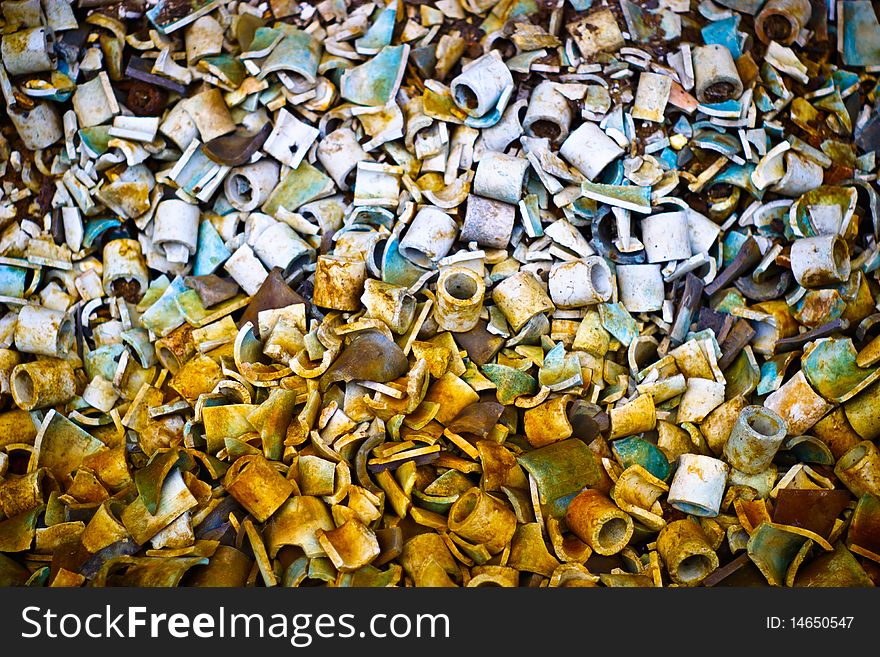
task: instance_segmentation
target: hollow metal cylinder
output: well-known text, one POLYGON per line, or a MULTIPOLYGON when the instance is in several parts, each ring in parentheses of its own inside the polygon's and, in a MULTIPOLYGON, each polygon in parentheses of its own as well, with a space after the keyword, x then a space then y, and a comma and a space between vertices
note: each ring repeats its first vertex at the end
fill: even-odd
POLYGON ((186 263, 190 256, 194 255, 197 249, 200 211, 199 206, 187 203, 176 198, 160 202, 157 206, 154 219, 152 240, 157 249, 171 262, 186 263))
POLYGON ((361 301, 366 309, 369 316, 379 319, 385 323, 393 333, 402 334, 410 327, 415 316, 416 304, 415 298, 406 287, 372 279, 366 279, 364 286, 364 291, 361 297, 361 301))
POLYGON ((185 35, 185 49, 189 66, 195 66, 200 59, 209 56, 218 55, 222 53, 224 30, 221 24, 211 14, 199 18, 186 28, 185 35))
POLYGON ((15 127, 25 147, 30 150, 38 150, 43 149, 61 140, 64 135, 61 118, 52 103, 36 103, 32 110, 22 111, 10 106, 6 108, 7 114, 15 127))
POLYGON ((598 176, 606 166, 623 154, 623 149, 600 128, 597 124, 586 121, 569 135, 559 149, 560 155, 591 181, 598 176))
POLYGON ((237 209, 244 212, 254 211, 265 203, 272 191, 278 183, 280 167, 278 163, 271 159, 264 159, 254 163, 232 169, 226 179, 224 186, 226 197, 230 204, 237 209))
POLYGON ((756 474, 763 471, 769 466, 786 436, 787 430, 785 421, 775 412, 763 406, 752 405, 744 408, 739 415, 724 448, 724 455, 731 466, 748 474, 756 474))
POLYGON ((366 263, 362 260, 337 256, 324 255, 318 257, 314 283, 314 302, 317 306, 335 310, 351 312, 360 309, 360 297, 363 292, 367 276, 366 263))
POLYGON ((660 266, 656 264, 638 264, 634 265, 617 265, 617 277, 620 300, 630 313, 658 311, 662 308, 665 290, 660 266))
POLYGON ((528 160, 498 152, 487 152, 482 155, 474 175, 473 186, 474 193, 481 196, 512 204, 518 203, 522 196, 522 190, 529 164, 528 160))
POLYGON ((459 240, 464 243, 474 242, 483 247, 502 249, 506 248, 510 240, 516 218, 516 205, 472 194, 468 196, 466 213, 459 240))
POLYGON ((649 216, 642 218, 640 223, 642 240, 648 263, 660 263, 679 260, 684 260, 691 257, 691 252, 688 217, 686 212, 669 212, 649 216))
POLYGON ((798 197, 822 185, 824 177, 824 170, 819 164, 792 151, 788 151, 784 154, 785 166, 785 171, 782 178, 770 187, 771 191, 790 197, 798 197))
POLYGON ((743 85, 729 49, 723 45, 714 44, 697 47, 693 51, 693 68, 695 76, 695 88, 698 101, 702 103, 718 103, 734 98, 739 98, 743 91, 743 85))
POLYGON ((49 356, 65 356, 73 344, 74 336, 74 327, 72 317, 67 313, 39 306, 24 305, 19 313, 14 335, 16 348, 21 352, 49 356))
POLYGON ((124 238, 110 241, 103 248, 103 290, 108 296, 125 293, 126 288, 137 286, 138 295, 144 293, 149 285, 149 277, 139 241, 124 238))
POLYGON ((552 266, 548 276, 548 286, 551 298, 555 305, 562 308, 576 308, 606 302, 612 297, 613 287, 611 271, 603 258, 597 255, 576 260, 556 263, 552 266))
POLYGON ((620 552, 629 542, 632 537, 634 529, 632 518, 617 507, 611 500, 598 490, 586 489, 571 500, 565 514, 565 520, 569 529, 596 552, 602 555, 611 555, 620 552))
POLYGON ((687 514, 703 517, 714 517, 718 515, 725 490, 729 466, 721 460, 706 456, 694 454, 683 454, 679 457, 678 466, 671 484, 667 499, 671 506, 687 514))
POLYGON ((224 268, 241 288, 249 295, 255 295, 268 276, 268 272, 254 253, 250 246, 243 244, 234 252, 224 264, 224 268))
POLYGON ((764 44, 774 41, 782 45, 790 45, 807 25, 812 15, 812 7, 809 0, 768 0, 755 19, 755 33, 764 44))
POLYGON ((849 250, 845 241, 838 234, 829 234, 795 240, 791 247, 791 268, 796 281, 802 286, 808 288, 814 288, 837 284, 848 280, 851 272, 851 265, 849 255, 849 250))
POLYGON ((524 132, 529 136, 548 139, 555 144, 562 141, 568 136, 572 118, 572 114, 568 99, 557 91, 555 83, 551 81, 544 81, 535 87, 531 94, 523 123, 524 132))
POLYGON ((862 441, 846 452, 838 461, 833 472, 838 478, 857 498, 867 493, 880 497, 880 451, 875 444, 869 441, 862 441))
POLYGON ((320 163, 342 191, 346 191, 354 185, 358 162, 371 160, 370 156, 361 146, 354 131, 348 127, 341 127, 319 140, 316 152, 317 158, 320 163))
POLYGON ((13 369, 11 377, 11 388, 13 399, 18 407, 27 411, 55 406, 69 401, 76 395, 76 381, 72 367, 64 360, 52 358, 21 364, 13 369))
POLYGON ((512 75, 498 52, 493 50, 463 67, 462 73, 452 80, 450 87, 453 100, 458 107, 470 116, 480 117, 490 112, 495 108, 506 88, 512 87, 513 83, 512 75))
POLYGON ((657 549, 672 580, 678 584, 686 586, 693 586, 698 584, 719 567, 719 558, 712 548, 706 535, 700 525, 689 519, 685 519, 671 522, 660 531, 657 540, 657 549))
POLYGON ((465 332, 471 330, 477 324, 482 310, 485 291, 485 284, 482 276, 471 268, 460 266, 452 266, 441 269, 437 284, 436 302, 434 316, 441 331, 465 332))
POLYGON ((13 76, 30 74, 53 70, 55 66, 54 50, 51 35, 45 27, 35 27, 18 31, 4 35, 0 41, 0 53, 4 65, 8 73, 13 76))
POLYGON ((492 293, 492 298, 495 304, 501 311, 514 331, 518 331, 533 317, 539 313, 554 310, 554 305, 544 289, 534 275, 527 271, 520 271, 502 280, 496 285, 492 293))
POLYGON ((300 263, 305 263, 312 259, 315 250, 288 225, 281 222, 277 222, 261 232, 254 244, 253 249, 256 255, 269 270, 275 267, 280 267, 286 274, 300 263))
POLYGON ((480 545, 484 545, 491 554, 499 553, 510 541, 517 526, 515 514, 507 504, 478 488, 474 487, 463 493, 449 509, 448 520, 448 529, 467 541, 480 545))
POLYGON ((407 259, 418 266, 429 268, 438 260, 447 254, 456 240, 458 229, 457 224, 451 216, 438 207, 432 206, 427 206, 420 209, 411 222, 399 244, 399 252, 407 259))

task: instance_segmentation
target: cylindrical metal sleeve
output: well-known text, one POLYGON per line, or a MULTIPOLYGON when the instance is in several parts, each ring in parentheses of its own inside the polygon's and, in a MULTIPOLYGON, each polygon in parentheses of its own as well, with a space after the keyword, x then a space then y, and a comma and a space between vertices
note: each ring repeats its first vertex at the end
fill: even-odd
POLYGON ((200 59, 209 56, 222 54, 224 30, 220 23, 213 16, 207 15, 199 18, 186 28, 185 35, 185 46, 188 66, 195 66, 200 59))
POLYGON ((69 401, 76 395, 76 381, 72 367, 66 361, 58 359, 46 359, 18 365, 13 371, 11 377, 11 386, 13 399, 20 408, 27 411, 55 406, 69 401))
POLYGON ((14 76, 49 71, 55 69, 55 61, 51 35, 44 27, 35 27, 28 29, 20 30, 4 36, 0 42, 0 51, 3 63, 9 74, 14 76))
POLYGON ((880 451, 875 444, 869 441, 862 441, 849 450, 840 458, 835 467, 834 473, 847 488, 857 497, 870 493, 876 496, 880 496, 880 451))
POLYGON ((498 52, 493 50, 467 65, 462 69, 462 73, 452 80, 450 87, 453 100, 460 109, 469 115, 475 117, 481 117, 494 109, 506 87, 513 86, 512 75, 498 52))
POLYGON ((495 304, 501 311, 514 331, 518 331, 533 317, 539 313, 554 310, 554 305, 536 277, 528 271, 520 271, 499 282, 495 287, 492 293, 492 298, 495 304))
POLYGON ((507 504, 478 488, 474 487, 463 493, 449 509, 448 520, 449 529, 468 541, 485 546, 492 555, 500 552, 510 541, 516 528, 516 516, 507 504))
POLYGON ((568 100, 556 90, 555 82, 550 81, 543 81, 532 91, 523 124, 524 132, 529 136, 541 138, 547 138, 554 143, 558 143, 564 140, 568 135, 572 119, 571 109, 568 100))
POLYGON ((611 555, 620 552, 629 542, 632 537, 634 529, 632 518, 617 507, 612 501, 599 491, 594 489, 587 489, 572 499, 565 513, 565 521, 570 530, 600 555, 611 555))
POLYGON ((224 269, 228 272, 240 287, 250 296, 254 295, 268 276, 268 273, 249 245, 243 243, 224 264, 224 269))
POLYGON ((432 264, 447 254, 456 240, 458 229, 457 225, 453 218, 441 209, 434 206, 428 206, 420 209, 411 222, 404 236, 399 243, 399 253, 418 266, 430 268, 432 264))
POLYGON ((787 151, 784 155, 785 163, 785 172, 782 178, 770 187, 771 191, 790 197, 797 197, 822 185, 824 177, 824 170, 820 165, 791 151, 787 151))
POLYGON ((657 539, 657 549, 673 581, 681 585, 690 586, 696 585, 719 567, 719 560, 703 530, 697 523, 689 519, 670 522, 660 533, 657 539))
POLYGON ((110 241, 105 246, 103 250, 103 286, 105 294, 111 296, 117 293, 117 287, 130 281, 139 285, 139 293, 144 293, 149 285, 149 278, 139 242, 135 240, 122 238, 110 241))
POLYGON ((812 14, 812 7, 809 0, 769 0, 755 18, 755 32, 759 39, 766 44, 773 40, 782 45, 789 45, 794 42, 798 35, 807 26, 812 14))
POLYGON ((65 356, 73 344, 74 337, 73 320, 67 313, 39 306, 26 305, 21 308, 16 325, 14 337, 16 347, 20 352, 51 356, 65 356))
POLYGON ((682 454, 679 458, 678 466, 670 486, 667 500, 671 506, 687 514, 703 517, 714 517, 718 515, 726 487, 729 466, 721 460, 706 456, 694 454, 682 454))
POLYGON ((225 180, 224 187, 226 198, 232 206, 241 211, 248 212, 255 210, 264 204, 272 191, 278 183, 280 167, 278 163, 271 159, 264 159, 255 163, 232 169, 225 180))
POLYGON ((620 300, 630 313, 647 312, 653 312, 661 309, 664 298, 665 289, 660 265, 655 264, 638 264, 634 265, 617 265, 617 277, 620 300))
POLYGON ((496 152, 488 152, 483 154, 476 169, 473 182, 473 191, 477 195, 512 204, 518 203, 522 196, 522 189, 529 166, 528 160, 496 152))
POLYGON ((461 266, 450 266, 442 269, 438 279, 434 317, 441 331, 465 332, 475 328, 482 310, 485 291, 485 284, 482 277, 475 270, 461 266))
POLYGON ((611 298, 613 292, 612 277, 610 270, 604 259, 598 256, 591 256, 586 258, 554 264, 549 273, 548 284, 551 299, 556 306, 563 308, 576 308, 606 302, 611 298))
POLYGON ((366 263, 362 260, 337 256, 325 255, 318 257, 315 275, 313 301, 319 307, 348 312, 360 309, 360 297, 363 292, 365 281, 367 277, 366 263))
POLYGON ((692 254, 690 245, 688 216, 686 212, 669 212, 643 217, 640 222, 642 240, 647 258, 647 263, 660 263, 690 258, 692 254))
POLYGON ((156 355, 162 366, 174 374, 191 358, 195 355, 196 348, 192 336, 193 327, 185 322, 183 325, 175 329, 168 335, 158 340, 155 345, 156 355))
POLYGON ((610 163, 624 153, 623 149, 600 128, 597 124, 586 121, 569 135, 559 149, 559 154, 589 179, 593 180, 610 163))
POLYGON ((7 106, 7 113, 21 138, 24 146, 30 150, 38 150, 43 149, 61 140, 64 135, 61 118, 53 105, 49 103, 37 103, 32 110, 22 111, 7 106))
POLYGON ((286 273, 298 263, 310 260, 314 252, 313 248, 298 235, 291 227, 284 223, 278 222, 262 231, 254 244, 253 249, 257 256, 269 270, 279 266, 286 273))
POLYGON ((366 279, 364 287, 364 291, 361 300, 369 315, 379 319, 385 323, 391 331, 397 334, 404 334, 411 324, 415 316, 416 304, 415 298, 406 287, 372 279, 366 279))
POLYGON ((756 474, 766 469, 774 458, 787 433, 786 424, 780 416, 766 407, 753 405, 742 409, 724 447, 724 455, 731 466, 748 474, 756 474))
POLYGON ((152 241, 156 248, 173 262, 180 262, 172 258, 177 254, 165 252, 166 245, 180 245, 185 248, 190 255, 195 255, 197 247, 200 212, 198 205, 193 205, 177 199, 171 199, 160 202, 157 206, 154 220, 152 241))
POLYGON ((359 143, 356 135, 350 127, 341 127, 320 139, 316 151, 318 161, 342 191, 347 191, 354 185, 357 165, 361 161, 368 161, 372 159, 359 143))
POLYGON ((729 49, 723 45, 714 44, 696 47, 693 52, 693 66, 697 99, 702 103, 719 103, 733 98, 737 98, 743 93, 743 84, 740 78, 734 61, 729 49))
POLYGON ((797 282, 805 288, 815 288, 840 283, 848 280, 851 272, 851 265, 849 255, 849 250, 845 241, 838 234, 828 234, 815 237, 797 239, 792 243, 790 260, 792 272, 797 282))

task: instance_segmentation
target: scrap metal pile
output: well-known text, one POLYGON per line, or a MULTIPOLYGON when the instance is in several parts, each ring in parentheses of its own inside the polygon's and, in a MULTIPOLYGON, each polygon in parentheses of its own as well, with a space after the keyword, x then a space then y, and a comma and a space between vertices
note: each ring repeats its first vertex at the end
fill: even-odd
POLYGON ((0 421, 0 585, 57 586, 687 586, 700 585, 873 586, 880 578, 880 256, 876 153, 880 143, 880 24, 868 0, 409 0, 249 0, 5 0, 0 32, 0 421))

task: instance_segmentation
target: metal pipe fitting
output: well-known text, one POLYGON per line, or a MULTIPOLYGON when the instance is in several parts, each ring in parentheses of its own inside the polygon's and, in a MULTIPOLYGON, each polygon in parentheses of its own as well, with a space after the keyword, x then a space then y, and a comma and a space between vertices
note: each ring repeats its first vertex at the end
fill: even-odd
POLYGON ((533 317, 539 313, 554 310, 554 305, 539 281, 534 275, 526 271, 519 271, 498 283, 493 290, 492 297, 495 304, 505 317, 513 330, 517 332, 533 317))
POLYGON ((141 249, 140 243, 136 240, 122 238, 110 241, 105 244, 103 251, 103 272, 102 281, 105 294, 109 296, 118 295, 124 296, 128 289, 138 286, 137 294, 141 295, 146 291, 149 285, 149 277, 141 249))
MULTIPOLYGON (((880 383, 874 383, 856 396, 844 403, 843 408, 845 419, 851 429, 861 438, 865 440, 873 440, 880 436, 880 383)), ((838 430, 835 434, 844 433, 838 430)))
POLYGON ((411 222, 404 236, 400 241, 399 246, 400 254, 413 263, 421 267, 429 268, 448 253, 455 241, 458 231, 457 224, 451 216, 436 206, 427 206, 420 209, 411 222))
POLYGON ((590 180, 596 178, 606 166, 623 154, 623 149, 596 124, 586 120, 582 125, 572 132, 560 146, 559 154, 590 180))
POLYGON ((789 45, 794 42, 802 30, 806 27, 812 15, 812 7, 809 0, 769 0, 758 14, 754 20, 756 36, 765 44, 775 41, 782 45, 789 45))
POLYGON ((314 303, 319 307, 342 311, 351 312, 360 309, 360 297, 363 292, 367 274, 366 264, 363 260, 338 256, 323 255, 318 257, 314 283, 314 303))
POLYGON ((729 466, 721 460, 702 455, 686 453, 679 457, 677 469, 673 477, 667 500, 671 506, 687 514, 702 517, 714 517, 718 515, 725 490, 729 466))
POLYGON ((655 429, 657 419, 654 401, 652 396, 648 394, 642 394, 625 404, 614 407, 610 410, 611 433, 611 439, 629 436, 655 429))
POLYGON ((301 263, 309 262, 314 257, 315 249, 304 240, 289 226, 282 222, 276 222, 260 233, 253 245, 253 251, 269 271, 277 266, 282 269, 285 275, 301 263))
POLYGON ((658 311, 663 305, 665 290, 661 268, 658 264, 638 264, 634 265, 617 265, 617 278, 620 300, 630 313, 658 311))
POLYGON ((468 197, 465 217, 460 236, 460 241, 464 243, 476 242, 483 247, 501 249, 506 248, 510 240, 516 217, 516 205, 471 194, 468 197))
POLYGON ((586 489, 571 500, 565 513, 565 521, 569 529, 597 553, 606 556, 618 553, 628 544, 633 535, 634 525, 631 517, 622 511, 607 497, 596 489, 586 489))
POLYGON ((372 159, 360 144, 354 131, 348 127, 341 127, 319 140, 316 151, 317 159, 337 185, 343 191, 349 190, 355 183, 357 165, 361 161, 368 161, 372 159))
POLYGON ((193 205, 177 199, 172 199, 161 202, 157 205, 153 225, 152 241, 156 248, 169 262, 182 263, 188 262, 190 257, 196 253, 198 242, 199 219, 201 215, 199 205, 193 205))
POLYGON ((226 179, 224 185, 224 190, 228 201, 235 208, 243 212, 250 212, 255 210, 265 203, 273 189, 277 186, 279 179, 280 166, 275 160, 267 158, 254 163, 232 169, 226 179))
POLYGON ((730 50, 722 45, 712 44, 698 47, 693 50, 693 68, 695 76, 695 88, 698 101, 702 103, 718 103, 731 99, 739 98, 743 91, 743 85, 730 50))
POLYGON ((642 240, 648 263, 660 263, 688 259, 692 255, 689 236, 690 232, 687 211, 662 213, 643 217, 640 222, 642 240))
POLYGON ((473 487, 462 494, 450 507, 448 515, 448 529, 468 541, 484 546, 492 554, 496 554, 506 547, 512 538, 517 525, 515 515, 508 505, 477 487, 473 487))
POLYGON ((369 316, 379 319, 385 323, 391 331, 397 334, 404 334, 412 323, 415 315, 416 305, 415 298, 406 287, 372 279, 366 279, 364 286, 364 291, 361 297, 361 301, 366 309, 369 316))
POLYGON ((548 286, 551 299, 556 306, 562 308, 576 308, 606 302, 611 298, 613 291, 613 281, 611 271, 604 259, 598 255, 554 264, 551 268, 548 277, 548 286))
POLYGON ((19 313, 14 335, 16 348, 21 352, 49 356, 60 357, 65 356, 72 346, 74 339, 74 330, 72 317, 66 313, 40 306, 24 305, 19 313))
POLYGON ((190 325, 185 323, 157 341, 155 345, 156 356, 164 368, 168 369, 171 374, 176 374, 184 364, 195 355, 196 349, 192 335, 193 329, 190 325))
POLYGON ((516 205, 522 197, 522 189, 529 166, 528 160, 498 152, 487 152, 482 155, 475 172, 473 182, 473 191, 477 195, 516 205))
POLYGON ((837 234, 827 234, 814 237, 803 238, 795 240, 791 247, 791 268, 796 281, 805 288, 814 288, 827 286, 847 281, 851 272, 851 266, 848 247, 845 241, 837 234))
POLYGON ((845 453, 839 460, 834 469, 834 473, 840 480, 857 498, 869 493, 880 498, 880 451, 874 443, 866 440, 859 443, 845 453))
POLYGON ((195 66, 201 58, 222 54, 223 47, 224 28, 211 14, 200 17, 187 27, 185 34, 185 47, 188 66, 195 66))
POLYGON ((533 447, 538 448, 569 438, 574 431, 568 416, 568 407, 572 400, 570 395, 563 396, 552 399, 526 411, 523 416, 523 429, 529 442, 533 447))
POLYGON ((824 170, 819 164, 790 150, 784 153, 785 170, 782 178, 770 187, 771 191, 790 197, 798 197, 822 185, 824 177, 824 170))
POLYGON ((719 567, 719 558, 712 548, 705 533, 699 524, 689 519, 670 522, 659 534, 657 540, 657 549, 672 580, 680 585, 689 586, 697 585, 719 567))
POLYGON ((568 136, 572 119, 572 114, 568 99, 557 91, 555 83, 546 79, 533 89, 522 125, 526 135, 539 138, 546 138, 555 143, 560 143, 568 136))
POLYGON ((52 358, 17 365, 13 370, 11 376, 11 389, 13 400, 19 408, 28 411, 50 407, 66 403, 76 395, 76 381, 73 369, 68 362, 60 359, 52 358))
POLYGON ((4 65, 8 73, 13 76, 37 73, 54 70, 55 66, 54 48, 51 33, 44 27, 35 27, 18 31, 5 35, 0 42, 0 53, 4 65))
POLYGON ((748 474, 756 474, 766 469, 773 460, 787 433, 785 422, 777 413, 763 406, 752 405, 744 408, 740 413, 724 447, 724 455, 732 467, 748 474))
POLYGON ((503 61, 499 53, 493 50, 463 67, 461 73, 451 81, 450 88, 453 100, 460 109, 470 116, 475 117, 481 117, 490 112, 496 107, 506 88, 512 87, 513 79, 510 71, 503 61))
POLYGON ((486 288, 483 278, 479 273, 470 268, 462 266, 442 267, 437 283, 436 304, 434 308, 434 317, 441 331, 465 332, 474 328, 479 320, 486 288))

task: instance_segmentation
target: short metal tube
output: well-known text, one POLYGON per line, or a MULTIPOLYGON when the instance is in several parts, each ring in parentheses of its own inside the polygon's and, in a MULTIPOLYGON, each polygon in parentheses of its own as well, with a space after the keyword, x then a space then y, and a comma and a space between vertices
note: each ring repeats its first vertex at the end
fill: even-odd
POLYGON ((582 125, 572 132, 563 143, 559 150, 560 155, 591 181, 596 178, 606 166, 623 154, 623 149, 596 124, 586 120, 582 125))
POLYGON ((638 264, 634 265, 617 265, 617 277, 620 300, 630 313, 658 311, 662 308, 665 290, 660 266, 656 264, 638 264))
POLYGON ((19 313, 14 335, 16 348, 21 352, 49 356, 65 356, 73 344, 74 336, 73 320, 67 313, 39 306, 24 305, 19 313))
POLYGON ((252 247, 257 256, 269 270, 279 266, 286 274, 300 263, 306 262, 312 259, 315 252, 314 248, 304 240, 289 226, 282 222, 277 222, 262 231, 252 247))
POLYGON ((729 49, 723 45, 713 44, 698 47, 693 50, 693 68, 695 76, 695 88, 698 101, 702 103, 717 103, 732 99, 739 98, 743 91, 743 85, 731 53, 729 49))
POLYGON ((512 204, 518 203, 522 196, 522 189, 529 166, 528 160, 498 152, 487 152, 482 155, 474 174, 473 187, 474 194, 512 204))
POLYGON ((184 364, 195 355, 196 347, 193 340, 192 333, 193 329, 190 325, 185 323, 157 341, 155 345, 156 356, 161 364, 173 374, 177 373, 184 364))
POLYGON ((276 161, 267 158, 254 163, 232 169, 225 180, 224 189, 227 199, 232 206, 241 211, 246 212, 254 211, 265 203, 273 189, 277 186, 279 179, 280 166, 276 161))
POLYGON ((194 255, 197 249, 200 212, 199 206, 187 203, 176 198, 160 202, 157 206, 154 219, 152 240, 158 251, 171 262, 182 263, 188 262, 190 256, 194 255))
POLYGON ((686 259, 691 257, 691 252, 688 217, 686 212, 668 212, 645 217, 640 220, 641 235, 648 263, 660 263, 686 259))
POLYGON ((399 251, 404 257, 420 267, 429 268, 448 253, 455 241, 458 231, 457 224, 451 216, 438 207, 432 206, 427 206, 420 209, 411 222, 399 244, 399 251))
POLYGON ((679 457, 678 466, 672 480, 667 498, 668 503, 673 507, 687 514, 702 517, 714 517, 718 515, 726 487, 729 466, 721 460, 701 455, 686 453, 679 457))
POLYGON ((449 509, 448 520, 448 529, 466 540, 479 545, 484 545, 491 554, 499 553, 510 541, 516 529, 516 516, 507 504, 478 488, 474 487, 463 493, 449 509))
POLYGON ((525 134, 529 136, 548 139, 555 144, 562 141, 568 136, 572 118, 571 110, 568 99, 557 91, 555 83, 548 80, 540 83, 531 93, 523 124, 525 134))
POLYGON ((441 331, 464 332, 471 330, 478 322, 483 306, 485 291, 485 283, 479 273, 467 267, 460 266, 442 267, 438 280, 434 317, 441 331))
POLYGON ((30 150, 41 150, 61 140, 64 135, 61 119, 53 104, 38 102, 31 110, 23 111, 10 106, 6 108, 7 113, 22 140, 24 146, 30 150))
POLYGON ((606 302, 611 298, 613 291, 612 274, 604 258, 597 256, 590 256, 577 260, 555 263, 550 270, 548 277, 548 286, 551 299, 556 306, 562 308, 576 308, 606 302))
POLYGON ((416 303, 415 298, 406 287, 372 279, 366 279, 364 286, 364 291, 361 297, 361 301, 366 309, 369 316, 379 319, 385 323, 391 331, 397 334, 403 334, 411 325, 415 315, 416 303))
POLYGON ((50 33, 43 27, 28 28, 3 36, 0 42, 0 53, 4 65, 8 73, 13 76, 37 73, 54 70, 55 66, 54 50, 50 33))
POLYGON ((774 41, 782 45, 790 45, 807 25, 812 15, 812 7, 809 0, 769 0, 755 18, 755 33, 764 44, 774 41))
POLYGON ((360 297, 363 292, 367 274, 366 263, 362 260, 337 256, 323 255, 318 257, 315 275, 313 300, 316 305, 325 308, 348 312, 360 309, 360 297))
POLYGON ((76 381, 73 369, 66 361, 52 358, 18 365, 13 369, 10 382, 13 399, 17 406, 26 411, 51 407, 70 401, 76 395, 76 381))
POLYGON ((802 286, 808 288, 816 288, 836 284, 848 280, 851 272, 851 267, 848 248, 846 243, 838 234, 829 234, 795 240, 791 247, 791 268, 796 281, 802 286))
POLYGON ((354 131, 348 127, 341 127, 319 140, 316 153, 319 162, 342 191, 348 191, 354 184, 358 162, 371 160, 370 156, 361 146, 354 131))
POLYGON ((499 249, 503 249, 508 246, 516 219, 516 205, 472 194, 468 196, 466 213, 460 237, 460 241, 464 243, 476 242, 480 246, 499 249))
POLYGON ((790 197, 798 197, 822 185, 824 177, 824 170, 819 164, 792 151, 788 151, 784 154, 785 166, 785 171, 782 178, 770 187, 771 191, 790 197))
POLYGON ((505 89, 513 85, 513 77, 498 52, 493 50, 463 67, 461 74, 452 80, 450 87, 454 103, 464 112, 473 117, 480 117, 492 111, 498 103, 505 89))
POLYGON ((653 397, 649 394, 640 394, 632 400, 624 404, 611 409, 610 413, 611 431, 611 439, 629 436, 653 430, 657 421, 656 409, 653 397))
POLYGON ((241 288, 250 296, 255 295, 269 274, 248 244, 243 244, 234 252, 224 264, 224 268, 241 288))
POLYGON ((122 238, 110 241, 105 244, 103 251, 103 290, 109 296, 115 295, 126 296, 129 290, 136 296, 143 294, 149 286, 149 277, 141 249, 140 243, 136 240, 122 238))
POLYGON ((497 283, 492 293, 492 298, 495 304, 501 311, 514 331, 518 331, 533 317, 539 313, 554 310, 554 305, 544 289, 534 275, 526 271, 520 271, 497 283))
POLYGON ((195 66, 200 59, 209 56, 222 54, 224 31, 222 26, 211 14, 199 18, 186 28, 185 35, 185 49, 189 66, 195 66))
POLYGON ((731 466, 748 474, 756 474, 763 471, 769 466, 786 436, 786 423, 777 413, 763 406, 751 405, 741 411, 724 447, 724 455, 731 466))
POLYGON ((862 441, 846 452, 838 461, 833 472, 840 480, 857 498, 868 493, 880 497, 880 451, 875 444, 869 441, 862 441))
POLYGON ((566 524, 571 531, 600 555, 611 555, 620 552, 629 542, 632 537, 634 529, 632 518, 617 507, 611 500, 598 490, 588 488, 571 500, 565 514, 566 524))
POLYGON ((657 549, 672 580, 678 584, 686 586, 693 586, 698 584, 719 567, 719 558, 712 548, 706 535, 700 525, 689 519, 670 522, 660 533, 657 539, 657 549))

